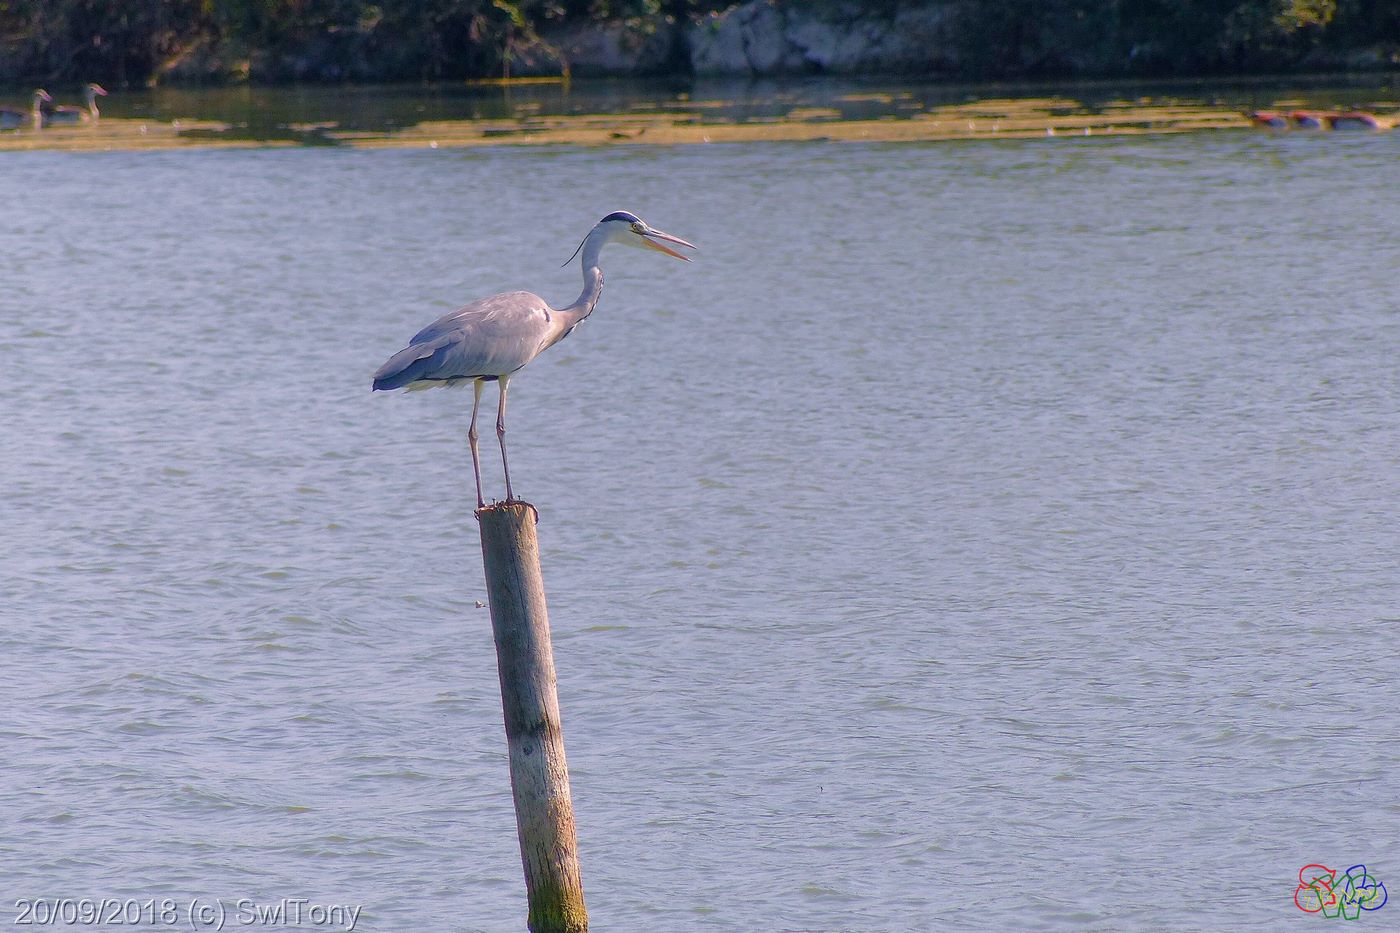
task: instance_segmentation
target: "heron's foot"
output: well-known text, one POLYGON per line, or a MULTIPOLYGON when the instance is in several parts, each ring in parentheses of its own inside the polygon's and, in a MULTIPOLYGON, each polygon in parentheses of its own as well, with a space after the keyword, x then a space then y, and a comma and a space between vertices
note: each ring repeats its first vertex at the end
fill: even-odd
POLYGON ((475 513, 479 519, 481 512, 521 505, 526 506, 533 512, 535 525, 539 525, 539 513, 537 508, 531 503, 522 499, 508 497, 503 500, 493 500, 493 503, 479 505, 475 513))
POLYGON ((531 503, 522 499, 515 498, 509 494, 502 504, 506 505, 524 505, 529 507, 533 513, 535 525, 539 525, 539 513, 537 508, 531 503))

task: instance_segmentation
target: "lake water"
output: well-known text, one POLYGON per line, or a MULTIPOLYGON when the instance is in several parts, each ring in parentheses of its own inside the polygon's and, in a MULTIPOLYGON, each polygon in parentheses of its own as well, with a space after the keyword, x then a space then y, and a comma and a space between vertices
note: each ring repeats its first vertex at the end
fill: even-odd
MULTIPOLYGON (((20 898, 248 899, 362 906, 358 931, 522 930, 525 907, 467 454, 468 392, 370 394, 369 374, 421 325, 471 298, 522 286, 563 304, 579 293, 578 268, 559 266, 596 219, 621 207, 702 246, 692 266, 621 248, 604 255, 609 284, 593 318, 512 382, 509 440, 516 491, 537 504, 587 900, 596 931, 1273 930, 1301 916, 1291 900, 1301 866, 1362 864, 1400 894, 1395 624, 1400 618, 1399 134, 1307 136, 1220 132, 1185 136, 910 145, 828 144, 586 149, 232 151, 5 155, 0 243, 11 269, 0 298, 2 492, 0 874, 7 913, 20 898)), ((491 431, 482 438, 487 491, 504 494, 491 431)))

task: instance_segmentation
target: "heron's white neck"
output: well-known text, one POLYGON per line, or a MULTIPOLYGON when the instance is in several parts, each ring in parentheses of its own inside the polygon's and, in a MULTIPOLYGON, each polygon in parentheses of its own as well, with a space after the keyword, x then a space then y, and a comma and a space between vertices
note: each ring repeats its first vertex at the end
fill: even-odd
POLYGON ((583 271, 584 287, 578 299, 573 303, 557 312, 565 330, 570 329, 592 313, 600 297, 604 279, 602 271, 596 264, 590 266, 585 264, 583 271))
POLYGON ((603 284, 603 274, 599 264, 602 249, 609 239, 605 230, 595 228, 586 238, 581 250, 581 265, 584 285, 579 297, 574 303, 561 311, 563 313, 576 314, 575 323, 591 314, 600 296, 603 284))
POLYGON ((603 273, 598 264, 599 255, 606 240, 606 236, 597 236, 591 233, 583 245, 582 270, 584 285, 581 293, 575 302, 554 312, 550 335, 545 346, 550 346, 567 336, 569 332, 592 313, 600 297, 603 285, 603 273))
POLYGON ((85 89, 85 92, 89 114, 94 118, 100 117, 100 112, 96 102, 97 96, 97 92, 90 87, 85 89))

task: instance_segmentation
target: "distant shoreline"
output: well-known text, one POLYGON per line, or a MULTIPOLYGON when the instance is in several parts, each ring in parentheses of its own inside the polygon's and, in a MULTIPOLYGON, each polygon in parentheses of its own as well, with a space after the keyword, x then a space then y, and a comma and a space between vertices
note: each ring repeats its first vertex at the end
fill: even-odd
POLYGON ((245 127, 223 122, 183 120, 169 123, 134 119, 104 119, 98 124, 41 130, 17 130, 0 135, 0 151, 129 151, 195 148, 257 148, 320 147, 373 148, 448 148, 556 145, 589 146, 826 141, 837 142, 923 142, 957 140, 1142 135, 1251 127, 1245 115, 1228 109, 1182 105, 1143 106, 1125 103, 1085 112, 1074 101, 1044 98, 988 100, 938 108, 903 119, 840 119, 836 111, 817 107, 795 109, 786 119, 735 122, 697 122, 671 114, 610 114, 425 122, 395 131, 342 130, 335 123, 293 124, 281 127, 278 138, 252 138, 245 127))

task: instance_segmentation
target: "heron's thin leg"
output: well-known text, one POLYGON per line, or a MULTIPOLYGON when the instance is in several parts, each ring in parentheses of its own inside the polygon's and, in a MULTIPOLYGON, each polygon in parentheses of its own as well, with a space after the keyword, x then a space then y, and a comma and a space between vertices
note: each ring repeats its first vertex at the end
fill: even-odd
POLYGON ((470 426, 468 434, 477 494, 477 508, 484 508, 479 460, 478 445, 478 433, 476 427, 477 414, 483 388, 483 381, 479 379, 473 381, 474 399, 470 426))
POLYGON ((504 421, 509 375, 503 375, 498 378, 500 392, 498 414, 496 429, 501 450, 507 495, 506 501, 510 502, 514 500, 510 479, 504 437, 506 432, 504 421))

